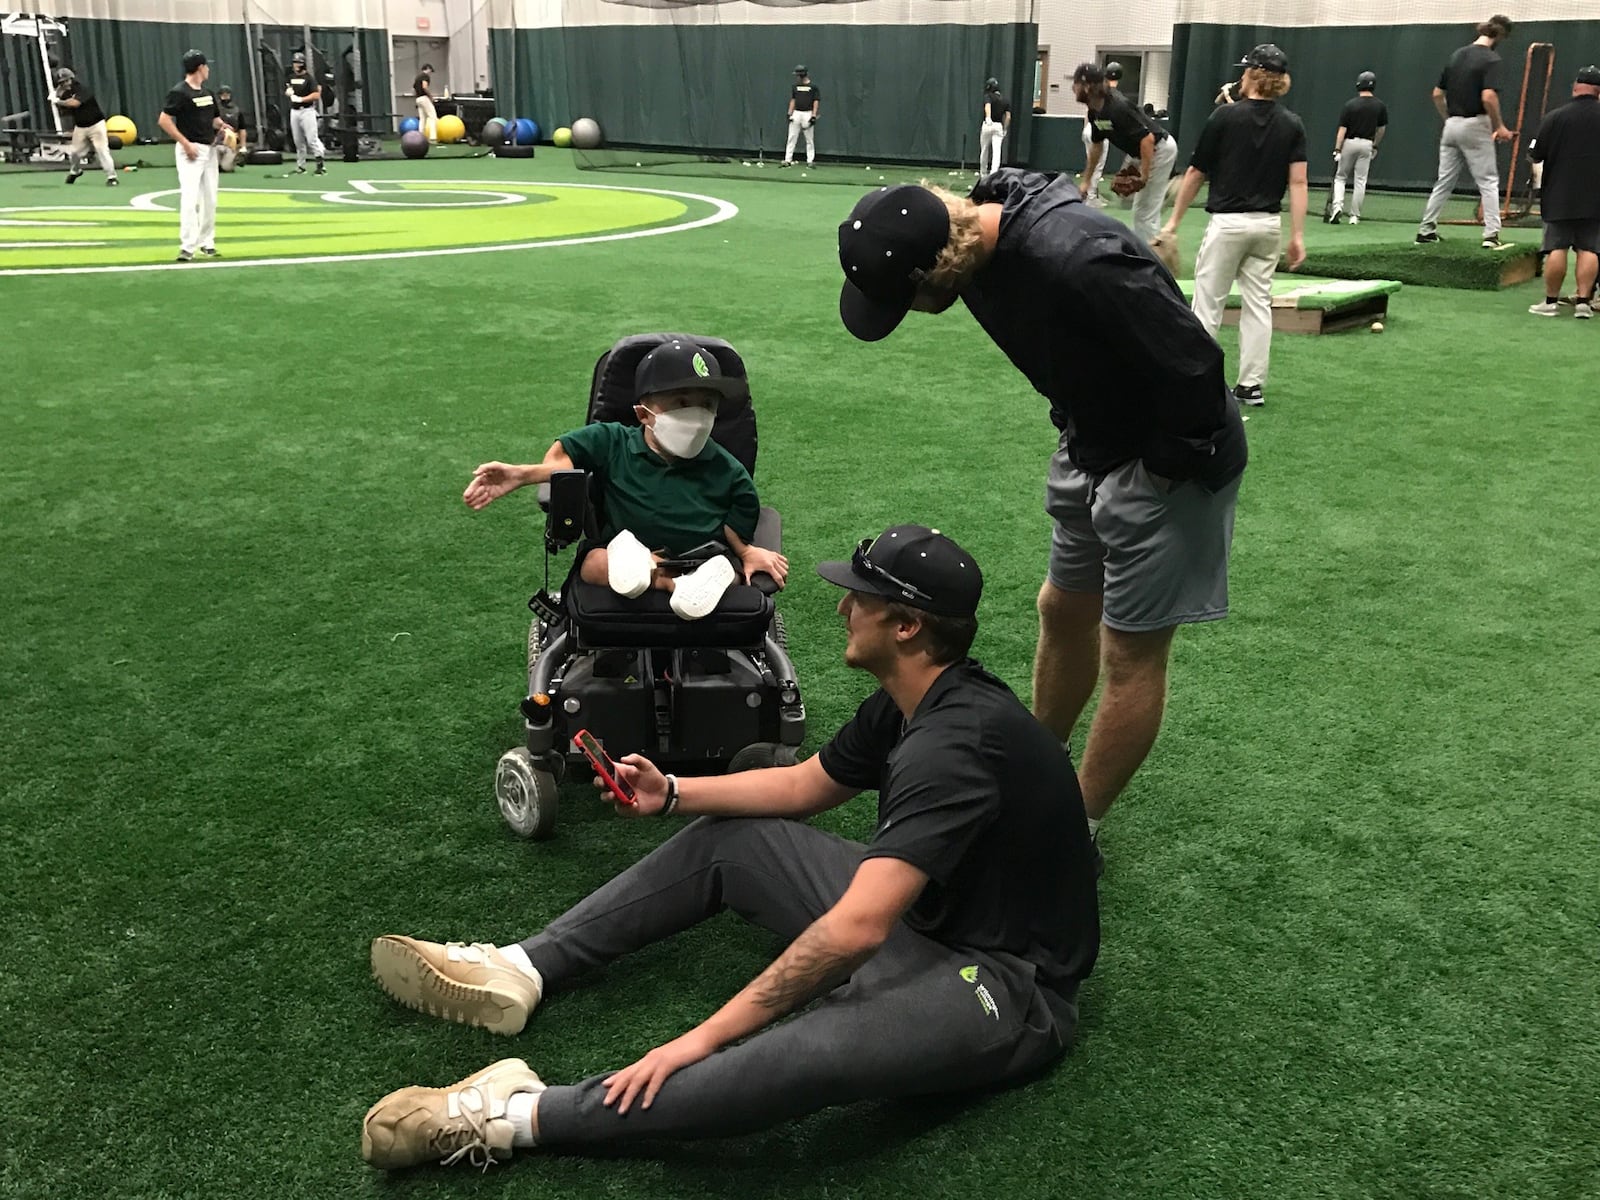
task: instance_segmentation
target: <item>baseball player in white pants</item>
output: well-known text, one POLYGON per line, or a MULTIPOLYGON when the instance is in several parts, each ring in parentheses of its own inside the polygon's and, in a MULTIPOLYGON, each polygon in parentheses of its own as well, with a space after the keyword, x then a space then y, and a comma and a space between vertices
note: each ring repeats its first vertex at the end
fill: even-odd
POLYGON ((78 79, 70 68, 62 67, 54 70, 53 79, 56 89, 51 98, 52 105, 68 111, 74 122, 73 134, 68 152, 68 173, 65 182, 71 185, 83 174, 88 148, 92 146, 109 187, 118 185, 115 165, 110 154, 104 112, 93 95, 78 79))
POLYGON ((164 102, 158 124, 176 143, 175 157, 180 188, 180 249, 177 262, 191 262, 197 252, 209 258, 219 257, 215 244, 215 219, 218 189, 218 148, 212 143, 230 129, 220 116, 215 96, 204 86, 210 74, 204 53, 191 49, 183 59, 184 78, 170 90, 164 102))
MULTIPOLYGON (((1101 156, 1084 192, 1085 202, 1094 207, 1105 207, 1107 202, 1099 195, 1099 188, 1104 172, 1109 153, 1101 156)), ((1091 120, 1086 116, 1083 124, 1082 137, 1087 163, 1091 153, 1093 128, 1091 120)))
POLYGON ((1357 77, 1358 95, 1343 106, 1336 135, 1334 151, 1335 168, 1328 221, 1338 223, 1347 216, 1350 224, 1359 223, 1371 163, 1387 130, 1387 107, 1375 97, 1376 75, 1366 70, 1357 77), (1344 204, 1347 182, 1354 176, 1354 193, 1347 213, 1344 204))
POLYGON ((814 124, 820 110, 820 92, 811 81, 805 65, 797 65, 794 72, 795 78, 788 109, 788 130, 784 158, 779 166, 786 167, 792 166, 795 147, 800 134, 804 135, 807 167, 814 166, 815 153, 814 140, 814 124))
POLYGON ((985 82, 980 129, 980 157, 979 176, 988 175, 1000 169, 1003 156, 1003 145, 1010 121, 1010 102, 1000 93, 998 80, 992 77, 985 82))
POLYGON ((1174 236, 1183 215, 1208 177, 1211 183, 1207 207, 1212 215, 1196 257, 1193 312, 1212 337, 1220 329, 1230 288, 1237 282, 1241 298, 1238 375, 1234 393, 1242 405, 1262 406, 1272 330, 1271 291, 1280 251, 1283 197, 1289 193, 1292 228, 1285 259, 1292 270, 1306 259, 1303 237, 1307 199, 1305 130, 1299 118, 1275 101, 1290 89, 1287 58, 1275 44, 1261 44, 1249 53, 1239 101, 1215 109, 1204 128, 1163 232, 1174 236))
POLYGON ((1348 221, 1353 224, 1358 223, 1365 196, 1371 162, 1375 152, 1374 142, 1369 139, 1347 137, 1335 153, 1335 174, 1332 187, 1333 209, 1336 214, 1348 211, 1348 221), (1349 210, 1344 207, 1347 182, 1353 178, 1353 188, 1349 210))
POLYGON ((437 142, 437 113, 432 96, 431 85, 433 66, 425 63, 421 67, 414 83, 419 129, 431 144, 437 142))

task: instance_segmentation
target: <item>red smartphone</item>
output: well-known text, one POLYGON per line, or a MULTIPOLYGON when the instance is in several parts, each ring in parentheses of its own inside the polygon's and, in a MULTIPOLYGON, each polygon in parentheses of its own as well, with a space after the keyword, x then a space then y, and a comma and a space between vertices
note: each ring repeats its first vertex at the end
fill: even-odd
POLYGON ((631 806, 638 804, 634 790, 620 775, 613 760, 609 758, 598 740, 588 730, 581 730, 572 738, 574 746, 584 754, 597 776, 613 795, 619 803, 631 806))

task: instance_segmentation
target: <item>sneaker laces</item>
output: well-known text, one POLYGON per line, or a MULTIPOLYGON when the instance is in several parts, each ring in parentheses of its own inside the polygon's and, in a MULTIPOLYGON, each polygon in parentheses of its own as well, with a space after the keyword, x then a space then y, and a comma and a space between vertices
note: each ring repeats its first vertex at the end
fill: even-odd
POLYGON ((487 1139, 487 1128, 489 1120, 490 1097, 481 1086, 472 1085, 457 1092, 459 1116, 465 1123, 465 1127, 442 1127, 429 1140, 430 1147, 441 1156, 441 1165, 450 1167, 464 1158, 471 1164, 486 1172, 495 1160, 487 1139), (470 1092, 476 1094, 482 1107, 475 1111, 466 1104, 466 1095, 470 1092))

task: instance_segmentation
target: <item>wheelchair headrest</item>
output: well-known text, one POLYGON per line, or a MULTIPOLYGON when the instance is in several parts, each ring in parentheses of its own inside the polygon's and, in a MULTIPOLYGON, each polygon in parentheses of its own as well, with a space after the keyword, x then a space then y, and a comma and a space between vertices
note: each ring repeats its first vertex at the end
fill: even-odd
POLYGON ((748 378, 742 358, 732 346, 717 337, 673 333, 651 333, 626 336, 598 359, 594 371, 587 417, 588 422, 604 421, 633 425, 638 423, 633 410, 635 403, 635 376, 641 360, 659 345, 672 340, 692 341, 712 355, 727 378, 740 380, 745 385, 721 400, 711 437, 733 455, 754 476, 758 448, 755 416, 748 386, 748 378))

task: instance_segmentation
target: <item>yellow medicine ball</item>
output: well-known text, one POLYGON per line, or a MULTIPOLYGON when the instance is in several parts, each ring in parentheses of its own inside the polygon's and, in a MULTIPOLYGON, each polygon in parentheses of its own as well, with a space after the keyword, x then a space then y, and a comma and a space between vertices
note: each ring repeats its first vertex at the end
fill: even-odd
POLYGON ((442 143, 455 143, 465 137, 466 132, 464 122, 457 115, 448 115, 437 119, 437 140, 442 143))

